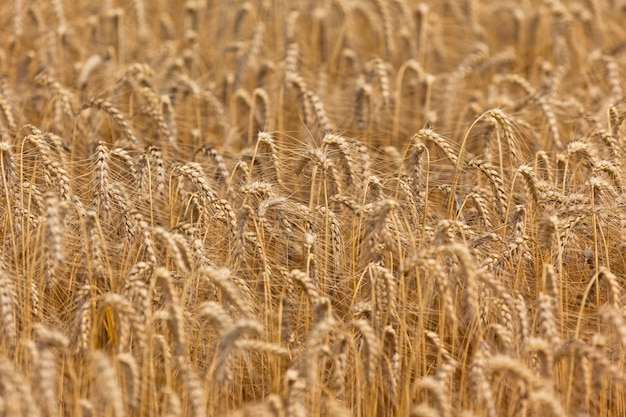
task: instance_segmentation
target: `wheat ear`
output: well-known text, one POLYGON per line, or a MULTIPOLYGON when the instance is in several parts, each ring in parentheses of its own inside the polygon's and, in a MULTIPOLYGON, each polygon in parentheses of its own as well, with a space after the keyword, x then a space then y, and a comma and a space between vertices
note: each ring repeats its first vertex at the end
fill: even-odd
POLYGON ((81 111, 87 109, 91 108, 95 108, 103 111, 109 115, 116 122, 132 145, 136 145, 140 142, 138 140, 130 128, 126 119, 119 109, 118 109, 111 103, 105 100, 101 99, 92 99, 82 106, 81 111))
POLYGON ((0 269, 0 322, 3 330, 2 334, 2 338, 6 347, 10 350, 15 348, 17 341, 18 332, 17 325, 18 305, 15 285, 9 274, 2 269, 0 269))
POLYGON ((91 357, 92 369, 94 381, 97 389, 94 389, 94 395, 99 402, 102 408, 106 410, 115 417, 125 417, 123 396, 118 385, 116 383, 117 378, 115 368, 108 355, 102 351, 91 351, 91 357))

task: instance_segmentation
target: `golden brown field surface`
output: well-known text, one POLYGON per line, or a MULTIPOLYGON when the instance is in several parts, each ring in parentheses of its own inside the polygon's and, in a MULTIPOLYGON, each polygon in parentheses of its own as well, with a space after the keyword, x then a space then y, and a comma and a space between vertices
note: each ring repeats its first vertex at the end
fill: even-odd
POLYGON ((626 2, 614 0, 429 1, 395 0, 245 1, 237 0, 9 0, 0 2, 0 417, 175 417, 179 416, 370 417, 625 416, 626 412, 626 164, 624 69, 626 65, 626 2))

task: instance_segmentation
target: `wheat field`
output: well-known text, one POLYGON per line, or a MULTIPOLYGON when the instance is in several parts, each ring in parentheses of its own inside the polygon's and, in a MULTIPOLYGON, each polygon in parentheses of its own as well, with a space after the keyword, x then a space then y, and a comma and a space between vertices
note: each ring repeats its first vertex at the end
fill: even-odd
POLYGON ((12 0, 0 5, 0 417, 266 416, 285 417, 328 416, 492 417, 505 416, 626 416, 626 162, 624 68, 626 64, 626 3, 615 0, 428 1, 396 0, 204 0, 12 0))

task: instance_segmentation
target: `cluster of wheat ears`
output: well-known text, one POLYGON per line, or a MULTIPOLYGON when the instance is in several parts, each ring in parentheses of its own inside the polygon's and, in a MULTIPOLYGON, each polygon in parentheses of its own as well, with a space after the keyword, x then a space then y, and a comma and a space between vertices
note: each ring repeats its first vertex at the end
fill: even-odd
POLYGON ((409 0, 124 1, 16 0, 0 4, 0 416, 279 416, 623 416, 626 412, 626 187, 624 120, 626 113, 621 69, 626 63, 625 11, 616 0, 434 1, 416 2, 409 0))

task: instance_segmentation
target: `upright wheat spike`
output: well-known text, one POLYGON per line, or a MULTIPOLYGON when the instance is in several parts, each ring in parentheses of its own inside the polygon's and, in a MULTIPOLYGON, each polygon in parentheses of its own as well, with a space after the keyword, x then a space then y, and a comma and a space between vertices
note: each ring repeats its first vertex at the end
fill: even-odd
POLYGON ((324 105, 319 96, 311 91, 307 91, 305 94, 305 97, 312 107, 320 129, 325 133, 333 131, 333 126, 327 115, 324 105))
POLYGON ((527 165, 523 165, 518 168, 517 172, 522 175, 522 177, 525 181, 526 186, 529 190, 535 204, 539 204, 543 200, 545 191, 547 191, 548 185, 541 181, 536 177, 535 173, 531 167, 527 165))
POLYGON ((295 169, 296 174, 300 174, 309 163, 314 163, 316 167, 320 168, 324 177, 328 174, 332 180, 335 187, 333 194, 342 194, 342 190, 343 190, 341 182, 339 178, 339 174, 335 165, 320 148, 313 149, 310 149, 305 152, 297 163, 295 169))
POLYGON ((382 25, 384 41, 384 48, 387 58, 393 57, 395 53, 396 47, 394 40, 393 31, 391 12, 388 2, 380 0, 373 0, 376 7, 382 19, 382 25))
POLYGON ((257 56, 261 49, 266 29, 266 25, 264 21, 260 20, 255 25, 251 40, 249 41, 247 49, 243 54, 238 65, 242 71, 250 69, 250 67, 254 66, 257 56))
POLYGON ((300 55, 299 45, 295 42, 290 42, 287 46, 286 50, 285 65, 285 76, 287 80, 291 79, 297 74, 298 68, 298 63, 300 55))
POLYGON ((314 323, 307 340, 306 347, 306 373, 309 386, 315 386, 319 383, 320 373, 320 358, 329 348, 328 343, 329 337, 337 325, 337 322, 333 316, 329 299, 321 296, 313 307, 314 313, 314 323))
POLYGON ((307 417, 306 402, 305 404, 307 387, 306 380, 299 373, 296 369, 289 369, 284 373, 285 397, 285 403, 286 415, 296 417, 307 417))
POLYGON ((373 274, 372 278, 374 287, 376 292, 376 308, 380 310, 385 319, 393 323, 398 319, 397 312, 397 287, 396 278, 389 269, 376 264, 367 265, 371 270, 373 274))
POLYGON ((52 0, 52 7, 56 16, 57 20, 57 33, 60 35, 64 35, 67 30, 67 22, 65 18, 65 12, 63 8, 63 2, 60 0, 52 0))
POLYGON ((94 389, 95 396, 99 401, 101 407, 109 412, 115 417, 124 417, 125 413, 123 407, 124 403, 122 394, 119 387, 115 382, 117 380, 114 366, 106 353, 97 350, 91 352, 92 372, 95 384, 98 389, 94 389))
POLYGON ((396 141, 398 137, 400 120, 401 101, 403 90, 403 83, 406 72, 410 70, 417 76, 417 83, 421 85, 424 83, 426 76, 421 64, 414 59, 409 59, 408 61, 404 62, 400 68, 396 77, 394 101, 393 140, 396 141))
POLYGON ((84 90, 88 84, 91 77, 93 75, 97 68, 101 66, 104 62, 103 57, 99 54, 94 54, 87 58, 83 63, 79 74, 76 80, 76 85, 79 90, 84 90))
POLYGON ((93 305, 91 295, 95 292, 93 286, 87 285, 82 285, 76 292, 73 302, 72 309, 73 327, 75 331, 72 338, 73 350, 75 353, 88 351, 92 346, 93 314, 93 305))
POLYGON ((363 339, 363 345, 365 352, 365 359, 363 360, 364 372, 366 380, 370 381, 373 376, 373 373, 377 370, 379 358, 381 353, 379 340, 370 324, 364 320, 357 320, 350 323, 354 328, 360 332, 363 339))
POLYGON ((184 320, 182 308, 179 302, 178 295, 171 284, 171 274, 165 268, 159 267, 155 270, 156 283, 155 283, 162 293, 167 303, 169 315, 168 320, 168 326, 172 334, 174 341, 174 354, 178 357, 182 357, 185 352, 186 344, 186 339, 184 329, 184 320))
POLYGON ((230 173, 223 157, 218 150, 208 144, 202 146, 196 153, 202 152, 206 156, 207 156, 215 163, 216 167, 216 175, 217 179, 227 183, 230 177, 231 173, 230 173))
POLYGON ((95 161, 96 165, 95 171, 96 175, 96 184, 94 195, 97 207, 101 206, 104 211, 108 213, 111 208, 109 202, 109 197, 108 162, 109 152, 104 141, 100 141, 97 146, 93 157, 95 161))
POLYGON ((145 8, 143 0, 133 0, 132 2, 136 17, 137 21, 138 34, 140 40, 147 40, 150 35, 146 19, 146 15, 145 8))
POLYGON ((474 69, 485 61, 489 52, 487 45, 483 43, 478 43, 473 50, 459 65, 456 70, 451 76, 446 88, 445 97, 453 102, 446 108, 446 113, 445 120, 449 123, 453 122, 451 119, 452 111, 457 94, 462 82, 467 76, 471 74, 474 69))
POLYGON ((372 61, 373 69, 380 85, 380 91, 382 102, 382 110, 389 108, 391 105, 391 98, 390 83, 388 74, 386 66, 384 61, 380 58, 376 58, 372 61))
POLYGON ((159 140, 174 149, 178 149, 175 138, 175 136, 165 118, 163 109, 166 109, 169 102, 169 97, 165 98, 159 97, 152 87, 143 86, 135 87, 135 91, 148 103, 140 109, 145 112, 149 118, 153 120, 157 127, 160 136, 159 140))
POLYGON ((593 167, 597 160, 597 155, 595 150, 587 143, 580 140, 576 140, 571 142, 567 145, 567 152, 568 160, 574 155, 580 155, 585 164, 589 167, 593 167))
MULTIPOLYGON (((254 132, 254 123, 256 122, 260 129, 267 130, 271 130, 273 126, 273 122, 271 112, 271 107, 270 98, 267 92, 261 88, 257 88, 253 90, 251 97, 251 107, 248 126, 249 131, 249 135, 252 136, 254 132)), ((252 142, 250 137, 248 142, 252 142)))
POLYGON ((144 262, 139 262, 133 266, 126 276, 120 293, 129 301, 133 312, 130 317, 131 323, 135 331, 136 340, 139 349, 143 348, 146 341, 146 327, 150 313, 149 306, 149 287, 146 281, 151 270, 149 265, 144 262))
POLYGON ((503 135, 510 153, 511 158, 511 162, 515 167, 521 158, 518 140, 515 135, 515 128, 511 119, 503 112, 499 109, 492 109, 487 112, 489 116, 493 117, 503 133, 503 135))
POLYGON ((118 147, 116 148, 112 148, 109 152, 109 158, 114 156, 122 160, 126 167, 129 171, 132 177, 136 177, 137 173, 136 168, 136 163, 134 159, 127 150, 123 148, 118 147))
POLYGON ((608 55, 604 54, 601 58, 606 68, 607 74, 607 78, 609 83, 610 91, 610 97, 612 102, 616 102, 624 97, 621 85, 619 70, 619 66, 612 55, 608 55))
POLYGON ((371 118, 370 111, 372 107, 372 96, 373 90, 371 84, 367 83, 364 77, 357 79, 356 87, 355 108, 355 118, 358 129, 364 131, 368 128, 369 122, 371 118))
POLYGON ((176 360, 180 371, 182 381, 185 387, 187 399, 190 407, 190 415, 193 417, 199 417, 206 416, 206 409, 203 397, 204 397, 202 384, 196 373, 187 360, 184 359, 183 356, 177 356, 176 360))
POLYGON ((532 357, 533 363, 540 375, 547 380, 551 380, 553 378, 554 370, 554 347, 550 345, 546 339, 538 337, 531 337, 526 342, 524 348, 527 354, 528 354, 532 357))
POLYGON ((31 352, 34 356, 35 367, 34 384, 37 389, 39 404, 46 414, 52 416, 58 416, 58 408, 55 394, 57 390, 56 384, 58 377, 57 371, 58 353, 68 346, 68 340, 64 335, 58 332, 49 330, 38 324, 35 328, 35 343, 31 347, 31 352))
POLYGON ((105 288, 110 287, 110 283, 105 281, 106 277, 106 256, 103 249, 103 243, 101 239, 100 229, 97 218, 96 212, 92 211, 87 211, 84 216, 85 218, 85 235, 87 254, 89 256, 93 279, 92 284, 105 288))
POLYGON ((205 277, 211 282, 217 286, 221 291, 222 296, 228 303, 233 305, 237 310, 241 314, 245 317, 251 318, 253 315, 249 300, 248 298, 247 289, 243 289, 238 285, 238 281, 234 280, 229 270, 225 269, 218 269, 208 266, 200 270, 201 275, 205 277))
POLYGON ((473 160, 467 163, 468 165, 482 172, 490 181, 494 195, 497 208, 502 219, 503 219, 508 206, 507 197, 507 193, 504 187, 504 182, 499 173, 488 164, 480 161, 473 160))
POLYGON ((24 4, 24 0, 16 0, 13 4, 12 27, 13 27, 12 36, 12 42, 14 42, 22 36, 23 32, 23 22, 24 4))
POLYGON ((458 161, 458 157, 447 140, 430 129, 420 129, 413 137, 411 141, 415 143, 419 143, 418 140, 422 142, 426 140, 430 141, 434 143, 441 149, 452 164, 456 166, 458 161))
POLYGON ((621 291, 617 276, 604 266, 601 266, 598 271, 599 278, 603 278, 607 281, 608 285, 608 296, 609 302, 615 309, 619 309, 621 304, 621 291))
POLYGON ((438 380, 431 376, 427 376, 416 381, 412 388, 413 393, 418 391, 416 390, 425 390, 432 396, 440 417, 451 417, 453 410, 449 400, 444 393, 445 388, 442 381, 438 380))
POLYGON ((612 181, 613 185, 618 193, 622 193, 622 187, 621 174, 619 169, 616 165, 609 161, 603 160, 598 160, 593 167, 593 171, 598 172, 604 172, 609 178, 612 181))
POLYGON ((44 268, 45 279, 45 283, 48 288, 54 288, 57 284, 59 276, 56 271, 64 260, 63 239, 63 219, 62 212, 59 208, 60 204, 58 199, 51 193, 46 193, 45 198, 46 203, 45 226, 45 264, 44 268))
POLYGON ((231 316, 218 302, 208 301, 202 303, 198 308, 196 317, 199 322, 202 322, 207 319, 210 319, 212 323, 220 335, 223 335, 228 329, 232 328, 233 323, 233 319, 231 316))
POLYGON ((228 358, 232 351, 236 346, 235 342, 245 334, 260 334, 263 330, 261 325, 257 321, 248 319, 246 320, 240 320, 234 323, 223 335, 219 344, 219 353, 216 359, 216 365, 214 369, 214 376, 218 382, 225 382, 225 371, 227 364, 228 358))
POLYGON ((273 168, 276 181, 279 185, 282 185, 281 171, 280 164, 280 155, 278 149, 274 140, 270 134, 266 132, 259 132, 258 137, 258 144, 263 146, 267 148, 269 155, 270 160, 273 168))
POLYGON ((175 167, 172 172, 176 175, 180 175, 184 176, 202 192, 202 196, 207 199, 211 208, 218 214, 220 219, 224 221, 234 229, 236 226, 236 216, 228 202, 218 199, 217 195, 212 189, 200 165, 194 162, 188 162, 184 165, 175 167))
POLYGON ((15 158, 13 154, 12 146, 8 143, 0 140, 0 175, 2 175, 2 181, 1 185, 6 193, 13 189, 16 184, 16 169, 15 158))
MULTIPOLYGON (((322 143, 328 147, 336 149, 339 153, 339 159, 342 167, 346 175, 346 179, 349 187, 357 184, 356 179, 357 174, 356 163, 352 154, 353 153, 349 143, 342 136, 329 133, 327 133, 324 138, 322 143)), ((363 180, 358 177, 359 182, 363 180)))
POLYGON ((58 190, 58 195, 64 200, 68 201, 72 200, 69 174, 63 164, 51 158, 51 149, 46 140, 45 137, 38 129, 34 128, 33 134, 25 136, 24 140, 34 144, 38 150, 44 164, 44 177, 48 186, 56 186, 58 190))
MULTIPOLYGON (((423 143, 419 142, 414 142, 410 149, 409 158, 411 165, 410 165, 412 176, 412 181, 413 189, 414 193, 420 193, 422 185, 422 178, 424 171, 423 163, 421 163, 420 159, 422 154, 427 151, 426 147, 423 143)), ((428 158, 428 153, 426 155, 428 158)))
POLYGON ((488 351, 488 347, 485 342, 481 342, 474 355, 470 371, 470 379, 472 382, 472 394, 475 399, 482 402, 486 405, 488 417, 495 417, 498 415, 494 395, 489 381, 486 375, 486 362, 490 355, 488 351))
POLYGON ((131 326, 131 317, 133 313, 133 309, 128 300, 124 297, 116 293, 106 292, 97 300, 101 313, 104 314, 106 308, 108 307, 115 317, 114 322, 114 328, 116 332, 114 336, 116 351, 119 352, 124 352, 128 351, 130 346, 131 326))
POLYGON ((63 122, 63 116, 67 117, 70 121, 74 119, 74 111, 72 107, 73 97, 69 90, 64 87, 47 72, 42 72, 35 77, 35 82, 49 89, 53 92, 54 108, 54 120, 59 130, 63 122))
POLYGON ((436 409, 430 406, 425 403, 420 403, 420 404, 413 406, 410 412, 410 417, 442 417, 442 414, 436 409))
POLYGON ((0 322, 3 330, 2 333, 5 346, 10 350, 15 348, 18 336, 17 327, 18 303, 15 284, 9 275, 0 267, 0 322))
POLYGON ((152 232, 159 237, 165 242, 172 257, 177 267, 184 273, 188 273, 192 268, 192 258, 186 240, 180 235, 176 233, 171 233, 160 227, 152 228, 152 232))
POLYGON ((323 216, 330 236, 332 254, 335 270, 339 270, 340 266, 341 256, 343 252, 343 241, 340 221, 336 214, 324 206, 318 206, 314 209, 323 216))
POLYGON ((95 108, 103 111, 110 115, 111 117, 117 124, 123 132, 129 141, 131 145, 136 145, 140 142, 138 140, 130 128, 126 119, 124 115, 111 103, 102 99, 92 99, 83 105, 80 111, 91 108, 95 108))
POLYGON ((472 200, 483 222, 486 230, 491 230, 493 225, 492 224, 490 214, 486 203, 487 203, 483 195, 484 193, 477 189, 477 190, 468 194, 468 198, 472 200))
POLYGON ((535 391, 530 394, 530 403, 534 405, 535 409, 539 409, 538 405, 541 404, 545 405, 552 411, 553 415, 560 417, 564 417, 568 415, 567 414, 558 400, 554 393, 546 389, 543 390, 535 391))
POLYGON ((169 417, 182 417, 182 410, 181 401, 178 395, 168 387, 163 388, 163 394, 166 398, 164 416, 169 417))
POLYGON ((307 274, 299 270, 295 269, 290 272, 290 278, 301 286, 304 290, 309 300, 309 302, 313 307, 319 301, 320 297, 319 290, 317 287, 316 283, 313 282, 307 274))
POLYGON ((364 239, 365 244, 363 248, 364 254, 375 255, 375 257, 379 255, 379 251, 383 245, 386 249, 391 249, 392 245, 395 243, 389 229, 389 218, 394 210, 398 207, 398 203, 394 200, 390 199, 384 199, 367 206, 364 227, 364 239))
POLYGON ((398 338, 397 333, 392 326, 385 326, 384 333, 384 346, 383 350, 388 353, 386 355, 388 359, 388 369, 387 369, 389 381, 389 390, 393 401, 395 402, 398 394, 398 380, 400 376, 401 364, 401 359, 398 347, 398 338))
POLYGON ((0 401, 3 412, 7 415, 26 415, 36 417, 42 417, 41 411, 37 406, 37 402, 34 397, 30 384, 15 367, 11 360, 2 356, 0 359, 0 379, 2 380, 3 392, 3 397, 0 401))
POLYGON ((479 311, 479 302, 477 289, 478 285, 477 279, 479 274, 474 264, 474 262, 466 246, 454 243, 449 245, 440 247, 439 251, 444 252, 448 252, 455 255, 459 261, 460 274, 465 283, 464 297, 467 308, 467 316, 470 318, 479 311))
POLYGON ((120 369, 119 374, 123 375, 125 388, 125 396, 126 402, 132 410, 137 409, 140 393, 140 376, 141 378, 139 367, 136 360, 132 354, 128 353, 122 353, 117 356, 117 364, 120 369))
POLYGON ((555 316, 555 307, 557 303, 552 297, 545 293, 541 292, 539 295, 539 305, 537 311, 537 323, 542 335, 546 338, 552 346, 560 346, 560 338, 558 334, 555 316))
POLYGON ((547 97, 539 93, 536 88, 531 85, 528 81, 519 75, 512 74, 508 74, 503 76, 499 76, 495 78, 496 83, 501 84, 499 83, 507 82, 512 83, 520 87, 525 91, 526 95, 522 100, 515 105, 515 109, 520 109, 528 103, 535 103, 543 113, 546 120, 555 145, 559 148, 564 147, 560 139, 560 134, 556 117, 547 97))

